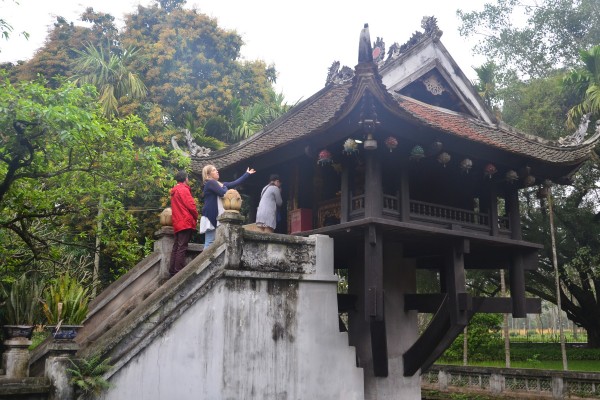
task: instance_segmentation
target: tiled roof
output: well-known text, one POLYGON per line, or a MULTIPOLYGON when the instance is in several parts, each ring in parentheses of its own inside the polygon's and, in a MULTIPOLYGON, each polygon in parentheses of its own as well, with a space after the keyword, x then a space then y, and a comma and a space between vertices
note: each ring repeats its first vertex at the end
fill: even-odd
POLYGON ((370 75, 366 80, 354 79, 350 82, 329 85, 305 101, 297 105, 293 110, 250 138, 203 158, 193 158, 192 163, 193 170, 199 173, 204 165, 213 164, 218 168, 226 168, 249 158, 264 154, 293 141, 322 132, 335 122, 337 113, 348 106, 364 87, 366 81, 370 91, 381 91, 372 95, 387 105, 385 107, 402 119, 409 119, 416 124, 421 124, 466 140, 482 144, 553 165, 578 165, 589 157, 591 151, 598 139, 598 134, 581 144, 570 146, 561 146, 546 140, 519 132, 505 124, 493 125, 460 113, 437 107, 397 94, 392 98, 380 81, 379 75, 370 75))
POLYGON ((571 146, 559 146, 553 142, 519 132, 508 126, 504 127, 492 125, 459 113, 429 105, 401 95, 396 95, 399 106, 425 125, 470 141, 481 143, 513 153, 553 164, 576 164, 588 158, 591 150, 597 140, 597 135, 583 143, 571 146))

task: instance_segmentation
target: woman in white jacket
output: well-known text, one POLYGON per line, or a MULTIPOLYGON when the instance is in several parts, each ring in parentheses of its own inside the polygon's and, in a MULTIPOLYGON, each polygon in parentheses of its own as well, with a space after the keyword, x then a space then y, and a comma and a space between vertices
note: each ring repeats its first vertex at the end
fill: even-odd
POLYGON ((270 177, 268 185, 264 187, 261 193, 261 197, 257 211, 256 222, 257 227, 262 231, 271 233, 275 230, 277 223, 277 208, 282 205, 281 189, 281 182, 279 176, 273 173, 270 177))

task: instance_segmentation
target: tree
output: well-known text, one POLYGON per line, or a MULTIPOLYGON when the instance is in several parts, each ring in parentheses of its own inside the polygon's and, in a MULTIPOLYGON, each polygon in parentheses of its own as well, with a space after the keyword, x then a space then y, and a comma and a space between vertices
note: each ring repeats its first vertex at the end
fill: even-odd
MULTIPOLYGON (((587 330, 589 347, 600 347, 600 311, 597 306, 600 301, 597 290, 600 284, 600 222, 596 212, 596 198, 599 188, 600 171, 595 163, 587 163, 576 176, 573 185, 568 187, 556 187, 552 189, 554 201, 553 207, 555 218, 558 268, 559 272, 562 310, 566 312, 569 319, 587 330)), ((540 256, 540 264, 538 269, 530 272, 532 285, 526 287, 530 293, 556 304, 557 300, 554 280, 547 209, 543 198, 540 205, 532 193, 528 191, 524 209, 524 231, 527 239, 545 244, 544 249, 540 256)))
MULTIPOLYGON (((242 107, 246 107, 258 101, 268 99, 275 76, 275 70, 261 61, 248 62, 239 60, 242 39, 236 32, 220 29, 216 20, 192 10, 183 9, 180 1, 163 1, 160 8, 158 4, 150 7, 139 6, 136 13, 127 16, 122 37, 122 45, 140 48, 140 59, 133 67, 140 72, 149 92, 149 102, 138 110, 154 134, 155 143, 168 143, 170 137, 164 127, 181 127, 185 126, 184 115, 191 113, 194 119, 203 123, 220 114, 237 99, 242 107)), ((207 131, 208 136, 214 136, 207 131)))
POLYGON ((576 97, 564 91, 562 82, 564 74, 564 70, 556 70, 544 78, 531 79, 525 82, 519 80, 515 77, 503 88, 499 92, 502 99, 502 112, 503 120, 508 124, 524 132, 548 139, 555 140, 568 135, 572 131, 566 130, 565 117, 570 107, 576 103, 576 97))
POLYGON ((146 87, 136 72, 128 68, 139 52, 135 49, 127 49, 117 54, 106 54, 102 48, 96 48, 92 43, 88 43, 83 51, 75 50, 79 56, 74 62, 75 82, 82 84, 90 84, 96 87, 100 95, 99 100, 104 115, 109 119, 119 114, 119 103, 126 101, 137 100, 145 98, 147 92, 146 87))
POLYGON ((589 115, 592 121, 600 117, 600 45, 591 48, 589 51, 580 50, 580 58, 583 63, 583 67, 572 70, 565 76, 564 83, 566 90, 572 93, 577 98, 582 100, 578 104, 569 109, 568 114, 568 125, 574 129, 584 115, 589 115))
POLYGON ((459 31, 462 36, 471 37, 475 36, 481 38, 474 49, 475 53, 481 54, 493 60, 499 67, 500 72, 517 71, 520 77, 529 78, 537 78, 544 77, 557 67, 569 67, 575 64, 580 49, 587 48, 600 43, 600 3, 596 0, 543 0, 536 2, 524 0, 496 0, 485 4, 483 10, 469 12, 458 10, 457 14, 462 21, 459 31), (523 24, 518 23, 524 19, 523 24))
POLYGON ((54 25, 50 31, 43 47, 37 50, 31 60, 18 66, 17 79, 22 80, 32 80, 41 75, 49 80, 50 85, 56 83, 50 79, 59 76, 72 77, 73 60, 78 56, 77 51, 85 51, 85 45, 91 43, 95 46, 110 49, 111 53, 118 52, 118 31, 114 23, 114 17, 106 13, 98 13, 89 7, 81 16, 82 21, 91 23, 91 27, 76 26, 73 22, 69 22, 63 17, 58 16, 54 25))
MULTIPOLYGON (((554 140, 570 135, 578 117, 585 113, 591 113, 593 121, 593 100, 597 98, 597 61, 594 51, 582 52, 583 66, 577 64, 579 49, 588 48, 600 42, 600 3, 595 0, 543 0, 535 6, 521 3, 517 0, 497 0, 493 4, 487 3, 482 12, 458 13, 462 20, 461 35, 487 34, 474 50, 488 57, 499 66, 500 85, 497 91, 504 121, 520 130, 554 140), (519 11, 527 17, 523 26, 513 25, 514 17, 519 11), (564 119, 570 109, 571 124, 568 128, 564 119), (563 80, 565 69, 570 69, 571 73, 563 80)), ((553 188, 554 206, 557 230, 557 250, 562 308, 573 322, 587 330, 589 346, 600 347, 600 326, 598 322, 598 261, 595 256, 600 250, 596 238, 598 234, 598 181, 600 174, 596 159, 585 164, 573 178, 573 185, 553 188)), ((528 240, 545 243, 537 271, 533 271, 528 290, 536 296, 557 303, 546 205, 536 200, 533 190, 526 190, 522 192, 523 232, 528 240)))
POLYGON ((12 85, 3 73, 0 85, 0 157, 0 239, 3 244, 0 249, 1 274, 12 274, 24 269, 61 268, 57 261, 70 252, 74 254, 91 254, 94 250, 95 223, 97 216, 97 200, 103 193, 105 197, 104 230, 101 236, 103 255, 111 260, 109 264, 130 266, 141 257, 141 245, 138 240, 136 221, 124 205, 127 198, 133 197, 141 185, 165 187, 165 193, 171 183, 160 163, 165 154, 158 148, 136 146, 134 139, 148 131, 137 117, 109 121, 100 114, 96 101, 97 92, 90 86, 78 87, 63 80, 50 89, 45 80, 25 81, 12 85))

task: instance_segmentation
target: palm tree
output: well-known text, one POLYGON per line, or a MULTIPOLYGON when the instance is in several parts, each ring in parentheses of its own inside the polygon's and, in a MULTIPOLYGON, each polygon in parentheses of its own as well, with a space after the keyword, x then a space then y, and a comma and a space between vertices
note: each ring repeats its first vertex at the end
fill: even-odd
POLYGON ((92 44, 88 42, 83 51, 75 50, 79 56, 74 63, 75 81, 81 84, 93 84, 97 89, 100 96, 99 100, 104 114, 108 119, 118 115, 119 102, 126 98, 135 99, 141 99, 146 96, 147 90, 139 75, 128 68, 132 60, 137 56, 138 50, 132 49, 126 49, 120 54, 106 54, 102 48, 97 48, 92 44))
POLYGON ((590 118, 593 119, 600 117, 600 45, 592 47, 589 51, 580 50, 580 58, 584 65, 580 68, 567 73, 563 80, 565 89, 571 91, 575 95, 577 99, 582 99, 580 103, 572 107, 568 112, 568 116, 567 123, 570 128, 575 128, 577 124, 576 122, 586 114, 590 114, 590 118))

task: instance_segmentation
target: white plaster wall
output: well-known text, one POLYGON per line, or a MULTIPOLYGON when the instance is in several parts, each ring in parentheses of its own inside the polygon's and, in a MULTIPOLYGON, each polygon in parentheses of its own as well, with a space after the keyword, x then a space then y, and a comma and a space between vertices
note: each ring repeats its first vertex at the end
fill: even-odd
MULTIPOLYGON (((336 280, 329 265, 317 266, 317 275, 300 280, 279 280, 254 277, 247 273, 237 275, 233 271, 179 317, 166 331, 110 378, 113 388, 103 395, 103 399, 135 399, 139 400, 162 399, 278 399, 364 399, 363 370, 357 367, 354 349, 348 345, 347 334, 338 332, 336 280)), ((326 248, 325 260, 330 256, 326 248)))

